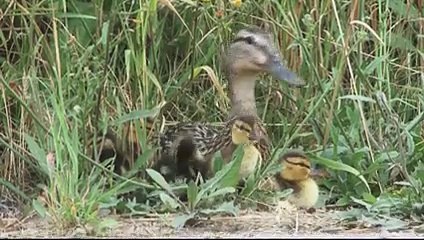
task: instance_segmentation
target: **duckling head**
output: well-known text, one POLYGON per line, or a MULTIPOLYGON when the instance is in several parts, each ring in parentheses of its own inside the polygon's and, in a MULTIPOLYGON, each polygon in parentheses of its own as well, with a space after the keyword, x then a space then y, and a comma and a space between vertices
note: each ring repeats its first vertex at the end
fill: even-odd
POLYGON ((98 136, 93 143, 91 140, 88 145, 89 150, 89 155, 94 159, 98 158, 98 162, 103 162, 111 158, 115 159, 114 160, 113 165, 114 172, 118 174, 122 174, 129 169, 129 156, 124 153, 121 148, 121 144, 122 140, 115 136, 115 135, 109 128, 104 136, 98 136))
POLYGON ((310 162, 306 156, 302 153, 294 151, 292 151, 285 154, 281 157, 282 170, 279 174, 279 177, 283 180, 293 182, 298 182, 303 181, 310 178, 311 172, 311 166, 310 162))
POLYGON ((286 68, 281 59, 281 55, 274 44, 270 33, 258 27, 250 27, 241 30, 236 34, 235 38, 228 47, 224 61, 223 61, 227 71, 231 74, 239 75, 257 75, 261 73, 269 73, 276 79, 284 81, 293 86, 301 86, 306 83, 294 73, 286 68))
POLYGON ((259 137, 256 132, 254 127, 256 122, 256 120, 254 116, 248 115, 246 116, 242 116, 236 117, 232 123, 231 130, 232 142, 237 145, 242 144, 252 143, 258 141, 259 137))
POLYGON ((112 131, 110 130, 108 131, 107 131, 104 137, 102 136, 97 137, 96 141, 92 142, 90 141, 88 145, 89 151, 90 154, 93 159, 96 159, 95 153, 98 152, 99 161, 101 162, 107 159, 115 157, 117 153, 117 140, 112 131))

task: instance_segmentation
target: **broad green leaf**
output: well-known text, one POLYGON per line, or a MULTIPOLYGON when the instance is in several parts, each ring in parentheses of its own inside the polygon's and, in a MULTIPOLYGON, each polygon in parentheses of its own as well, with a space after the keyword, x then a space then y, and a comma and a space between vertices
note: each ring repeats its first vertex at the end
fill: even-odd
POLYGON ((349 205, 350 201, 350 198, 348 196, 344 196, 340 198, 339 198, 336 203, 337 206, 345 206, 349 205))
POLYGON ((191 180, 188 184, 187 192, 187 196, 190 210, 191 209, 195 209, 196 206, 198 202, 198 201, 202 200, 199 198, 199 199, 197 198, 198 194, 198 188, 196 184, 191 180))
POLYGON ((363 175, 371 174, 374 173, 379 170, 385 167, 386 165, 385 163, 377 161, 376 161, 372 163, 363 171, 363 175))
POLYGON ((374 204, 376 202, 376 198, 370 193, 363 193, 362 196, 365 201, 371 204, 374 204))
MULTIPOLYGON (((341 220, 347 220, 354 221, 360 219, 367 212, 363 209, 359 208, 353 208, 346 211, 339 211, 334 214, 336 217, 337 218, 341 220)), ((344 202, 345 200, 347 198, 344 198, 344 202)))
POLYGON ((210 194, 209 194, 208 198, 211 198, 216 197, 220 195, 224 195, 226 194, 235 192, 235 188, 231 187, 226 187, 219 189, 215 191, 210 194))
POLYGON ((110 22, 109 21, 105 21, 102 26, 101 35, 100 41, 103 46, 106 46, 107 40, 107 36, 109 33, 109 26, 110 22))
POLYGON ((0 186, 4 186, 11 190, 15 193, 23 198, 28 201, 30 201, 30 199, 26 194, 13 184, 10 182, 2 178, 0 178, 0 186))
POLYGON ((232 161, 229 163, 224 165, 224 166, 221 170, 217 172, 213 178, 207 180, 205 183, 201 185, 201 189, 197 197, 196 202, 199 202, 201 198, 202 199, 205 194, 205 193, 209 192, 213 189, 216 189, 220 187, 220 184, 219 184, 221 181, 228 173, 232 168, 235 162, 236 161, 232 161))
POLYGON ((356 203, 361 205, 367 209, 367 211, 370 211, 372 205, 360 199, 354 198, 356 197, 351 196, 352 201, 356 203))
POLYGON ((190 213, 192 214, 186 214, 180 215, 175 217, 173 223, 174 228, 178 229, 176 230, 180 229, 185 226, 186 222, 189 220, 194 218, 195 217, 195 213, 190 213))
POLYGON ((239 181, 239 171, 242 159, 243 159, 244 152, 243 147, 242 145, 239 145, 233 153, 233 159, 231 163, 231 167, 225 175, 221 180, 219 185, 222 187, 233 187, 237 185, 239 181))
POLYGON ((110 218, 106 218, 102 220, 101 219, 100 224, 99 222, 97 226, 96 224, 96 229, 98 229, 98 231, 102 231, 107 228, 112 229, 118 226, 118 221, 114 219, 110 218))
POLYGON ((384 56, 377 57, 373 60, 370 63, 364 70, 364 73, 368 75, 372 74, 375 69, 385 61, 387 60, 388 54, 386 55, 382 55, 384 56))
POLYGON ((168 206, 172 208, 172 209, 176 209, 176 208, 180 207, 180 204, 174 199, 167 194, 163 192, 162 191, 159 195, 160 198, 163 203, 168 206))
POLYGON ((401 220, 396 218, 392 218, 388 216, 375 217, 363 216, 362 215, 361 221, 363 221, 373 226, 379 226, 385 229, 390 230, 396 230, 401 229, 407 226, 407 223, 401 220))
POLYGON ((199 211, 202 213, 208 215, 220 213, 226 213, 231 214, 234 216, 236 216, 237 215, 239 210, 238 208, 234 206, 234 202, 232 201, 228 202, 225 202, 223 203, 215 209, 206 209, 199 211))
POLYGON ((96 16, 92 15, 82 14, 78 13, 62 13, 58 12, 56 16, 58 18, 63 18, 72 19, 70 18, 82 19, 97 20, 96 16))
POLYGON ((105 209, 113 207, 116 207, 117 206, 119 202, 118 199, 114 198, 114 199, 108 202, 100 202, 98 206, 99 209, 105 209))
POLYGON ((363 96, 359 95, 346 95, 344 96, 340 96, 339 99, 347 99, 356 100, 360 101, 367 102, 375 103, 375 100, 370 97, 363 96))
POLYGON ((129 121, 143 119, 141 118, 153 117, 157 115, 160 110, 161 106, 157 106, 151 109, 136 110, 126 114, 117 119, 114 123, 114 124, 118 125, 126 122, 129 121))
POLYGON ((288 188, 281 191, 279 191, 276 193, 276 197, 279 199, 286 199, 289 195, 293 193, 293 189, 292 188, 288 188))
POLYGON ((124 51, 125 67, 126 76, 129 77, 131 72, 131 50, 127 49, 124 51))
POLYGON ((39 200, 35 199, 33 199, 32 204, 34 210, 39 214, 41 218, 45 218, 46 216, 47 211, 45 207, 41 204, 39 200))
POLYGON ((224 163, 221 153, 221 151, 217 151, 214 156, 213 161, 213 172, 216 173, 223 168, 224 163))
POLYGON ((417 114, 417 116, 412 120, 406 124, 405 130, 409 132, 410 131, 416 126, 424 120, 424 111, 420 112, 422 113, 417 114))
POLYGON ((370 188, 365 178, 361 175, 359 171, 352 167, 341 162, 338 162, 333 160, 318 156, 313 156, 313 157, 315 161, 316 162, 325 166, 332 169, 336 170, 340 170, 348 172, 356 176, 364 183, 367 188, 369 192, 371 192, 370 188))
POLYGON ((407 155, 413 155, 413 154, 415 151, 415 143, 413 137, 409 131, 405 131, 407 132, 403 132, 406 134, 407 144, 406 142, 407 148, 407 155))
POLYGON ((25 138, 28 145, 29 150, 33 156, 34 156, 38 163, 42 171, 48 176, 50 176, 50 172, 47 163, 47 158, 46 160, 47 155, 45 151, 39 147, 39 146, 32 137, 26 134, 25 133, 25 138))
POLYGON ((387 194, 388 195, 382 194, 381 194, 377 200, 372 206, 372 211, 384 214, 390 214, 394 212, 397 207, 403 204, 403 201, 396 197, 392 197, 391 195, 387 194))
POLYGON ((388 160, 391 161, 395 159, 399 156, 399 152, 395 151, 390 151, 388 152, 383 152, 379 154, 376 158, 376 161, 380 162, 384 162, 388 160))
MULTIPOLYGON (((162 96, 164 95, 162 90, 162 86, 160 82, 158 80, 154 73, 149 69, 151 68, 145 68, 146 72, 149 79, 156 87, 156 88, 159 92, 160 96, 162 96)), ((160 109, 166 102, 164 101, 160 103, 156 108, 160 109)))
POLYGON ((250 195, 255 189, 255 183, 256 183, 255 179, 255 175, 253 174, 251 174, 247 179, 247 180, 243 189, 241 193, 244 196, 250 196, 250 195))
POLYGON ((392 32, 390 37, 390 41, 388 41, 388 42, 391 47, 407 51, 411 51, 412 52, 416 50, 417 50, 410 38, 406 38, 400 34, 394 33, 392 32))
POLYGON ((416 18, 420 17, 420 15, 419 11, 415 6, 414 4, 408 4, 401 0, 391 0, 386 2, 390 9, 398 15, 399 15, 405 18, 416 18))
POLYGON ((161 174, 156 171, 153 169, 146 169, 146 171, 152 179, 164 189, 169 192, 172 192, 170 185, 168 184, 161 174))

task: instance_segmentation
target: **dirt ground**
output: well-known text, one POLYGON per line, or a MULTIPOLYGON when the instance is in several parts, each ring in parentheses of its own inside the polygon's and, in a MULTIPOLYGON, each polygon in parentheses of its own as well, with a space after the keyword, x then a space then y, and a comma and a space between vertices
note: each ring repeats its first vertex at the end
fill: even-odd
MULTIPOLYGON (((98 237, 121 238, 235 238, 331 238, 423 238, 424 234, 416 232, 416 227, 409 227, 403 231, 391 232, 381 228, 372 227, 360 222, 344 222, 337 219, 332 211, 319 209, 314 213, 308 213, 302 210, 290 209, 285 206, 265 212, 241 211, 236 217, 226 216, 214 216, 209 219, 199 220, 193 225, 178 229, 173 228, 172 222, 175 216, 158 216, 147 218, 140 217, 126 218, 115 216, 109 216, 118 221, 118 226, 104 232, 98 237)), ((0 220, 0 238, 29 237, 33 238, 58 237, 67 237, 94 238, 89 229, 80 227, 63 231, 59 231, 53 226, 33 214, 33 216, 22 220, 4 218, 0 220)))

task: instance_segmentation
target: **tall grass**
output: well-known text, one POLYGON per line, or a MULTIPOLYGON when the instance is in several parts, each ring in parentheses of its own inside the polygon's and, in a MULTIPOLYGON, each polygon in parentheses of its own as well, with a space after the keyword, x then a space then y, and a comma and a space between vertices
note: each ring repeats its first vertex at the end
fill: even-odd
MULTIPOLYGON (((102 191, 109 183, 98 175, 106 168, 94 164, 85 151, 92 131, 99 134, 109 126, 121 132, 126 120, 153 114, 152 109, 160 109, 160 116, 155 119, 159 130, 165 118, 168 125, 175 121, 222 121, 228 113, 227 80, 223 77, 220 55, 223 48, 238 29, 252 24, 268 28, 274 35, 289 66, 307 81, 307 87, 292 89, 265 76, 261 77, 256 89, 258 109, 271 137, 275 149, 302 148, 311 154, 314 163, 331 171, 331 177, 320 184, 327 193, 326 203, 344 206, 359 203, 375 204, 377 196, 396 196, 394 189, 402 189, 401 200, 409 210, 416 202, 423 202, 423 166, 421 160, 424 156, 424 94, 424 5, 422 1, 381 0, 323 1, 244 1, 239 5, 232 1, 182 1, 176 0, 144 1, 7 1, 1 3, 0 61, 1 101, 1 195, 19 201, 27 202, 38 194, 37 184, 45 183, 52 199, 43 201, 62 210, 49 212, 70 217, 70 222, 93 217, 98 209, 97 202, 114 205, 112 199, 124 186, 125 180, 113 190, 102 191), (347 169, 336 163, 348 164, 353 170, 347 169), (50 152, 54 155, 50 163, 46 159, 50 152), (350 173, 359 172, 363 179, 350 173)), ((135 184, 147 189, 154 186, 139 179, 135 184)), ((141 146, 146 146, 146 133, 139 130, 141 146)), ((42 208, 38 202, 33 205, 38 209, 42 208)))

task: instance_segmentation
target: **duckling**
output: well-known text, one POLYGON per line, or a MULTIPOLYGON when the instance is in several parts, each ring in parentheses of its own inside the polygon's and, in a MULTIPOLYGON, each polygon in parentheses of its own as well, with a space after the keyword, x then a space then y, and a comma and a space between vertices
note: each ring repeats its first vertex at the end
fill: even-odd
POLYGON ((310 210, 312 210, 318 200, 319 196, 319 188, 316 182, 312 179, 311 174, 315 171, 311 170, 311 165, 309 159, 303 153, 296 151, 290 151, 280 157, 280 162, 282 166, 282 170, 274 176, 280 188, 293 188, 293 194, 289 197, 288 201, 300 208, 304 208, 310 210))
POLYGON ((183 126, 189 130, 173 142, 170 152, 163 156, 165 161, 159 160, 155 168, 160 169, 162 174, 165 175, 172 170, 176 170, 176 175, 188 179, 195 179, 199 173, 204 177, 211 177, 212 171, 212 158, 214 153, 220 149, 230 144, 237 145, 244 144, 244 153, 240 168, 239 175, 241 181, 253 173, 257 166, 262 160, 259 150, 257 148, 258 137, 254 127, 256 123, 256 117, 249 115, 243 115, 241 116, 235 116, 226 122, 225 126, 221 128, 213 128, 212 126, 198 123, 192 123, 191 128, 187 128, 191 125, 186 124, 183 126), (208 130, 212 129, 216 131, 207 136, 201 135, 202 131, 189 131, 196 127, 204 128, 208 130), (169 159, 169 156, 173 156, 175 161, 164 162, 169 159))
POLYGON ((250 176, 254 172, 257 167, 262 161, 262 157, 260 152, 258 148, 259 137, 255 128, 256 121, 256 117, 249 115, 236 119, 232 127, 232 134, 231 132, 232 140, 232 145, 238 145, 243 144, 244 154, 241 163, 239 173, 239 179, 244 180, 250 176))
MULTIPOLYGON (((270 154, 270 142, 266 130, 262 124, 257 114, 255 98, 255 87, 257 76, 261 73, 269 73, 279 80, 283 80, 294 86, 299 86, 304 85, 304 81, 284 66, 280 58, 280 54, 274 45, 268 32, 256 27, 250 27, 239 31, 234 39, 227 48, 223 61, 224 65, 223 67, 228 79, 229 83, 231 106, 231 110, 227 120, 232 118, 237 115, 251 115, 256 117, 254 129, 261 138, 257 145, 257 149, 260 151, 262 159, 268 159, 270 154)), ((233 144, 225 144, 226 148, 216 148, 214 142, 206 144, 196 143, 209 141, 224 142, 219 137, 218 130, 210 125, 202 123, 195 124, 191 123, 180 123, 175 127, 168 129, 162 134, 160 144, 164 155, 168 155, 176 139, 188 131, 194 138, 195 144, 200 152, 205 152, 214 153, 215 150, 221 150, 222 155, 225 162, 229 162, 236 146, 233 144), (202 149, 206 147, 211 148, 211 150, 202 149)), ((191 160, 195 161, 196 157, 191 160)))
POLYGON ((195 142, 190 135, 184 135, 178 137, 173 143, 170 152, 161 152, 159 158, 157 154, 157 161, 153 164, 152 168, 162 174, 166 181, 183 181, 192 178, 196 177, 198 171, 202 176, 206 176, 208 172, 207 165, 205 162, 203 157, 197 149, 194 143, 195 142))
MULTIPOLYGON (((120 138, 112 129, 108 128, 104 136, 98 136, 95 141, 94 145, 92 141, 89 142, 88 146, 88 150, 90 157, 91 155, 93 159, 97 159, 95 155, 97 152, 98 160, 101 162, 114 157, 113 166, 114 172, 120 175, 127 171, 133 167, 135 161, 142 152, 142 150, 139 144, 137 136, 137 132, 132 124, 128 122, 124 125, 123 130, 123 138, 120 138), (92 146, 95 145, 96 149, 92 146)), ((145 125, 147 132, 152 132, 154 119, 149 117, 146 120, 146 125, 143 120, 141 125, 145 125)))
POLYGON ((191 123, 180 123, 174 126, 168 127, 162 135, 160 135, 160 155, 157 159, 152 168, 160 171, 162 175, 169 177, 169 181, 173 177, 177 178, 184 177, 188 179, 193 178, 199 171, 204 178, 207 174, 207 170, 203 167, 208 160, 214 153, 207 153, 218 147, 227 139, 220 139, 220 130, 224 130, 224 126, 214 126, 206 122, 193 122, 191 123), (175 171, 175 175, 169 175, 170 171, 175 171), (207 149, 206 146, 211 146, 211 149, 207 149))
POLYGON ((108 129, 104 136, 100 136, 96 138, 95 145, 97 149, 94 149, 93 142, 90 141, 88 145, 89 150, 89 154, 93 159, 97 159, 95 155, 97 151, 99 162, 103 162, 108 159, 114 158, 113 167, 114 172, 120 175, 124 172, 129 168, 128 158, 125 154, 117 144, 121 141, 111 129, 108 129))

